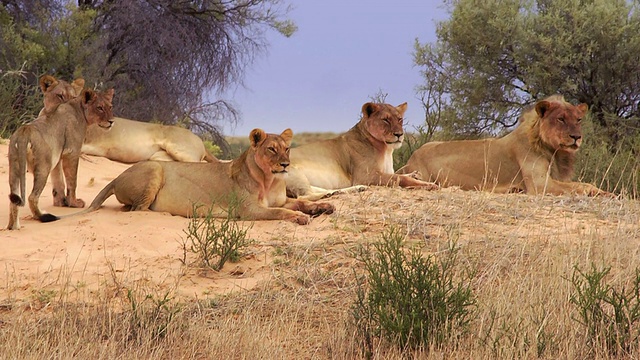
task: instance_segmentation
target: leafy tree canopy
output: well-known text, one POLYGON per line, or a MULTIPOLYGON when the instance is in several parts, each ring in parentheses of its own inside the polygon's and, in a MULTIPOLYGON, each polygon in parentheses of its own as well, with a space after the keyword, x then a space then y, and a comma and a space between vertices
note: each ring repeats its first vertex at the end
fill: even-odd
POLYGON ((415 42, 414 62, 421 69, 425 82, 418 89, 425 107, 428 127, 452 134, 477 136, 486 133, 495 133, 515 125, 523 106, 552 94, 561 93, 570 102, 584 102, 589 104, 597 124, 601 125, 614 143, 629 136, 634 137, 640 133, 640 4, 636 1, 614 0, 484 0, 448 0, 451 19, 438 23, 436 44, 415 42))

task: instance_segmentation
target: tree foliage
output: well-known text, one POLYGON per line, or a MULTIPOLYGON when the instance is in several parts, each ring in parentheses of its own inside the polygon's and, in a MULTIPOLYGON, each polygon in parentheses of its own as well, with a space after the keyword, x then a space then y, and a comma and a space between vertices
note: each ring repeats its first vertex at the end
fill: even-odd
POLYGON ((560 93, 569 101, 588 103, 596 122, 606 133, 608 138, 615 146, 625 139, 637 137, 640 132, 640 4, 636 1, 614 0, 568 0, 564 1, 542 0, 448 0, 451 19, 439 23, 437 29, 438 42, 430 44, 415 43, 414 62, 421 69, 425 82, 418 90, 426 110, 427 125, 450 134, 477 136, 484 133, 495 133, 514 126, 523 107, 548 95, 560 93))
POLYGON ((238 115, 233 105, 220 98, 221 94, 230 87, 241 83, 246 69, 267 48, 266 33, 273 29, 288 37, 296 30, 294 24, 285 18, 288 9, 281 0, 82 0, 75 2, 67 0, 0 0, 0 41, 3 51, 0 57, 0 72, 22 68, 28 84, 33 85, 40 74, 49 73, 68 79, 80 76, 95 87, 115 87, 114 111, 117 115, 144 121, 159 121, 165 123, 179 123, 214 134, 220 121, 235 121, 238 115))

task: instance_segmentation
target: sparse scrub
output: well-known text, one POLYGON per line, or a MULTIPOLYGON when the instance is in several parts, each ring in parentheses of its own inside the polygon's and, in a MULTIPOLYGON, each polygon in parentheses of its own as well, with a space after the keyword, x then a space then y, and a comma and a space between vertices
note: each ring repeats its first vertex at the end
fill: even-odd
POLYGON ((433 256, 424 257, 418 249, 412 248, 407 255, 403 246, 403 236, 397 228, 391 228, 382 234, 382 240, 373 244, 373 252, 362 254, 361 259, 364 264, 367 286, 359 288, 356 302, 352 308, 352 315, 367 358, 374 352, 373 343, 376 338, 381 337, 402 348, 428 348, 433 345, 438 346, 443 344, 452 337, 463 333, 475 315, 476 299, 470 284, 473 274, 458 271, 457 247, 453 246, 437 259, 433 256))
MULTIPOLYGON (((239 261, 245 249, 253 243, 253 240, 247 238, 247 233, 251 226, 244 227, 236 220, 237 209, 239 205, 239 198, 229 202, 229 206, 226 217, 221 219, 215 218, 212 213, 212 208, 208 209, 205 217, 192 217, 185 232, 186 238, 183 244, 183 263, 186 263, 186 250, 197 255, 198 261, 201 265, 217 271, 221 270, 224 265, 227 261, 235 262, 239 261)), ((196 214, 199 207, 198 205, 194 205, 192 214, 196 214)))
POLYGON ((42 107, 42 98, 39 90, 36 85, 29 85, 27 79, 27 75, 34 76, 25 72, 20 70, 3 72, 0 68, 0 138, 9 138, 12 133, 21 125, 35 118, 37 113, 42 107))
POLYGON ((611 266, 599 269, 592 263, 590 271, 584 271, 575 266, 571 281, 574 291, 570 299, 571 303, 575 306, 578 314, 574 319, 584 328, 587 345, 594 352, 601 348, 614 355, 628 355, 633 354, 640 338, 640 268, 635 268, 635 274, 627 288, 623 287, 619 289, 606 283, 605 279, 610 272, 611 266))

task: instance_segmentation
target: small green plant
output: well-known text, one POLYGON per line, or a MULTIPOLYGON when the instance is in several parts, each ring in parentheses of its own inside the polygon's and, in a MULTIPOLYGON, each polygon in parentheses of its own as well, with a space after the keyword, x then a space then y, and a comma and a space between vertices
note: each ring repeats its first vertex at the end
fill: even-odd
POLYGON ((433 256, 424 257, 416 247, 406 253, 403 247, 403 235, 396 228, 391 228, 382 234, 382 241, 373 244, 373 252, 363 252, 359 257, 365 265, 366 290, 364 284, 364 279, 359 279, 359 288, 356 301, 352 308, 352 315, 367 358, 372 355, 374 337, 383 337, 403 348, 407 347, 416 348, 433 344, 439 345, 456 334, 463 333, 474 316, 476 301, 470 285, 473 274, 466 271, 458 272, 457 249, 454 245, 441 257, 437 259, 433 256))
POLYGON ((141 343, 146 336, 149 336, 155 340, 162 339, 167 336, 167 332, 175 317, 181 310, 179 305, 171 303, 173 299, 168 292, 161 296, 157 296, 147 293, 141 293, 136 290, 127 288, 127 299, 131 308, 128 318, 130 326, 129 340, 135 339, 141 343))
MULTIPOLYGON (((235 262, 239 261, 243 253, 243 250, 252 244, 253 240, 247 238, 247 232, 252 226, 243 227, 237 220, 237 210, 239 201, 231 199, 229 207, 226 212, 227 216, 219 220, 213 216, 212 208, 208 209, 204 217, 193 216, 190 220, 188 227, 185 231, 186 236, 186 240, 183 245, 183 250, 187 250, 197 255, 199 261, 202 265, 217 271, 221 269, 227 261, 235 262)), ((194 205, 193 210, 193 214, 197 214, 199 210, 200 206, 194 205)))
POLYGON ((571 281, 574 291, 570 298, 570 302, 577 308, 578 316, 573 319, 585 328, 587 343, 592 349, 597 346, 604 346, 607 351, 613 354, 622 354, 629 353, 633 346, 637 346, 640 335, 640 268, 635 268, 635 274, 628 289, 623 288, 619 290, 608 284, 604 280, 612 268, 608 267, 598 270, 593 263, 590 271, 582 271, 575 265, 571 281))

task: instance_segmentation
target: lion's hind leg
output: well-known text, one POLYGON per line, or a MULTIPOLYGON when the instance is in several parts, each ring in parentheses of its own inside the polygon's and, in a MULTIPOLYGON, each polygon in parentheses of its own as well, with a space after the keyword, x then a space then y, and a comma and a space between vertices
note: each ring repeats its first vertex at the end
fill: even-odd
POLYGON ((143 162, 135 165, 125 171, 114 180, 114 192, 118 201, 125 205, 129 205, 131 211, 148 211, 156 198, 158 193, 164 184, 164 171, 161 165, 155 162, 143 162))

